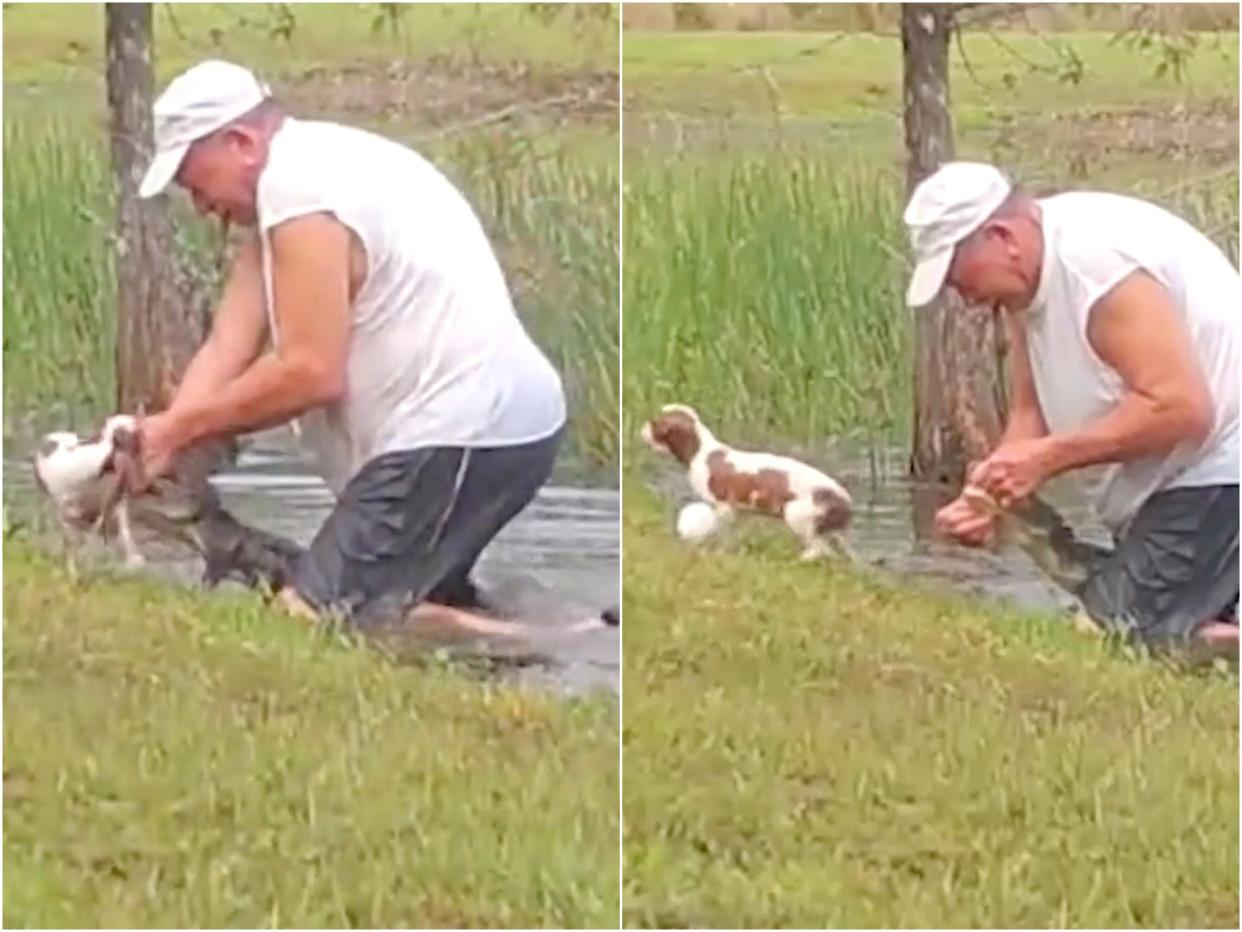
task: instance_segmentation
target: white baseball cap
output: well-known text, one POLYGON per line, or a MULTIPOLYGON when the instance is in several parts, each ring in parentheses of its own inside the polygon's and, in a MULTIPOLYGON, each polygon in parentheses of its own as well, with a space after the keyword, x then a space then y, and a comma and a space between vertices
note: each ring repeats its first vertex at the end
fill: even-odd
POLYGON ((961 161, 946 163, 922 181, 913 193, 902 218, 909 229, 916 266, 907 291, 907 303, 915 308, 932 303, 943 286, 957 244, 979 228, 1004 201, 1012 189, 1011 184, 999 170, 988 164, 961 161))
POLYGON ((173 80, 155 102, 153 109, 154 121, 155 154, 139 188, 139 197, 146 198, 160 193, 174 177, 190 145, 252 109, 270 96, 270 89, 246 68, 220 60, 206 60, 188 69, 173 80))

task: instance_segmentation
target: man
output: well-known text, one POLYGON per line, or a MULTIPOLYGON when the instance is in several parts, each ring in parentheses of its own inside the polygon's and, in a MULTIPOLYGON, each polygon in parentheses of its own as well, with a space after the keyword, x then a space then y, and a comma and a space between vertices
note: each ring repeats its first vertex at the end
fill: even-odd
MULTIPOLYGON (((1239 585, 1239 371, 1242 364, 1242 278, 1222 252, 1189 224, 1153 204, 1113 194, 1074 192, 1037 200, 1016 189, 992 166, 958 161, 944 166, 917 186, 905 213, 917 262, 906 298, 914 308, 931 303, 945 287, 955 290, 967 304, 995 308, 1002 312, 1012 351, 1012 391, 1006 429, 996 449, 968 477, 1004 506, 1023 500, 1056 475, 1090 467, 1092 504, 1115 537, 1116 548, 1078 592, 1084 614, 1099 628, 1120 631, 1152 646, 1182 643, 1193 637, 1237 643, 1236 609, 1239 585)), ((967 545, 986 541, 995 519, 960 497, 937 513, 937 528, 967 545)))
POLYGON ((167 471, 176 454, 205 440, 290 422, 336 499, 334 509, 296 568, 292 586, 278 595, 283 605, 300 614, 338 613, 359 622, 373 612, 428 602, 466 609, 480 605, 469 575, 484 546, 533 498, 550 473, 567 416, 559 376, 522 327, 487 236, 467 201, 435 168, 414 152, 385 138, 342 125, 293 119, 248 70, 224 61, 205 61, 176 77, 154 104, 156 153, 140 187, 140 197, 154 197, 173 181, 187 191, 199 213, 250 229, 232 264, 209 336, 192 360, 167 411, 144 418, 140 425, 146 468, 153 476, 167 471))

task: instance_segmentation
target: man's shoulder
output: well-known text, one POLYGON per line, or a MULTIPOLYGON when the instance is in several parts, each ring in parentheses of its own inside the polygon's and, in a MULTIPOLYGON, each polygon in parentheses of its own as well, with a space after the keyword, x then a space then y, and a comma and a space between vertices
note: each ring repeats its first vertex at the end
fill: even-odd
POLYGON ((1138 197, 1104 190, 1070 190, 1057 192, 1037 198, 1037 203, 1045 210, 1049 210, 1061 216, 1089 217, 1102 217, 1118 212, 1128 213, 1134 211, 1157 211, 1162 210, 1156 204, 1138 197))
POLYGON ((360 127, 329 120, 297 118, 287 118, 274 138, 273 152, 297 152, 295 158, 304 156, 308 147, 313 151, 320 151, 324 145, 341 144, 365 144, 369 142, 407 147, 390 138, 360 127))

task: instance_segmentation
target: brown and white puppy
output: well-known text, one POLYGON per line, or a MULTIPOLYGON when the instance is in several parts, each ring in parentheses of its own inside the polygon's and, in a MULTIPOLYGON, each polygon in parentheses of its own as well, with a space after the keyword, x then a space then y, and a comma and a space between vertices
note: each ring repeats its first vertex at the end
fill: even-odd
POLYGON ((737 510, 781 518, 805 546, 800 559, 812 560, 826 555, 829 547, 848 560, 853 558, 840 534, 848 527, 852 516, 852 500, 846 489, 826 473, 788 456, 735 449, 716 439, 692 407, 666 404, 658 415, 644 424, 641 432, 644 440, 656 451, 671 456, 686 468, 690 486, 700 498, 714 507, 719 518, 729 518, 737 510))
POLYGON ((34 458, 34 475, 39 488, 52 499, 61 528, 66 537, 66 553, 71 556, 70 537, 89 531, 105 531, 114 519, 128 567, 141 566, 145 562, 134 541, 128 506, 128 496, 142 489, 136 418, 124 415, 108 418, 98 436, 83 440, 74 432, 60 431, 44 435, 34 458))

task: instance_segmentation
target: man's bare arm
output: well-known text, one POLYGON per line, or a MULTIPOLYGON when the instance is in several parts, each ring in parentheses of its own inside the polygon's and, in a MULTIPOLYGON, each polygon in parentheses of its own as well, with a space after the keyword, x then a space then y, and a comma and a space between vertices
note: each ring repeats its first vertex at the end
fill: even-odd
POLYGON ((350 232, 343 224, 326 214, 312 214, 287 221, 272 229, 273 286, 278 345, 209 398, 181 407, 178 412, 180 447, 216 436, 245 432, 282 423, 308 410, 340 398, 345 389, 345 367, 349 328, 350 232))
POLYGON ((1049 433, 1037 395, 1030 364, 1024 320, 1013 314, 1002 314, 1009 348, 1008 355, 1010 366, 1010 394, 1008 419, 998 446, 1014 441, 1041 438, 1049 433))
POLYGON ((1146 272, 1132 273, 1095 304, 1088 325, 1088 339, 1098 356, 1118 373, 1127 388, 1122 400, 1104 416, 1077 431, 1050 437, 1053 473, 1099 463, 1118 462, 1167 452, 1181 442, 1203 443, 1211 428, 1213 413, 1210 395, 1187 329, 1168 292, 1146 272))
POLYGON ((234 258, 226 284, 215 312, 209 336, 193 357, 180 383, 170 408, 193 407, 211 398, 255 361, 263 347, 267 332, 267 323, 264 306, 260 245, 257 232, 248 235, 234 258))

